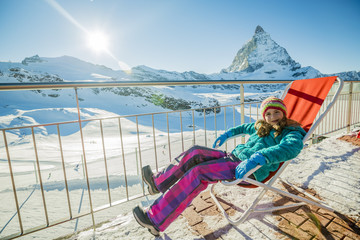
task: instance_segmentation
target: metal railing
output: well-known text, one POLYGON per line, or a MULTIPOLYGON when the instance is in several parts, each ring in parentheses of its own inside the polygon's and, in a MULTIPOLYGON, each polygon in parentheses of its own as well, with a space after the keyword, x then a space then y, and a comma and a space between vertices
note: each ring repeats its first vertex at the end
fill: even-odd
MULTIPOLYGON (((139 171, 146 163, 158 170, 167 164, 177 155, 193 144, 208 145, 213 143, 219 133, 231 127, 247 122, 256 121, 260 116, 258 109, 260 105, 260 101, 246 102, 244 84, 273 84, 288 83, 289 81, 198 81, 95 83, 0 84, 0 91, 36 91, 60 89, 73 89, 74 91, 70 98, 75 100, 76 118, 68 121, 54 121, 41 124, 29 124, 15 127, 1 128, 0 153, 0 179, 5 184, 0 189, 0 199, 12 199, 2 204, 0 223, 0 238, 9 239, 31 234, 60 225, 61 235, 77 230, 80 218, 88 217, 82 227, 92 226, 95 230, 96 223, 106 220, 107 216, 102 216, 96 222, 95 214, 147 195, 139 171), (84 118, 86 107, 80 107, 82 100, 79 96, 79 89, 88 88, 107 88, 130 87, 209 85, 218 85, 239 84, 239 103, 229 105, 139 114, 118 115, 84 118)), ((360 86, 358 81, 347 81, 344 89, 336 104, 315 132, 315 138, 341 130, 347 130, 360 123, 360 86)), ((226 144, 225 149, 231 149, 237 144, 236 140, 226 144)))

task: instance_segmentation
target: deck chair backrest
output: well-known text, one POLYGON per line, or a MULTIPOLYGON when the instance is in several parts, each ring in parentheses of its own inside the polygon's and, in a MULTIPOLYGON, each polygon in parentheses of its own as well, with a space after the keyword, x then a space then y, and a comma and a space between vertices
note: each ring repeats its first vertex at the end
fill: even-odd
POLYGON ((303 126, 304 130, 308 132, 314 121, 325 99, 334 83, 337 78, 335 75, 331 77, 318 78, 301 80, 296 80, 292 83, 290 88, 285 95, 284 102, 287 107, 288 113, 288 117, 299 122, 303 126))
MULTIPOLYGON (((316 126, 312 128, 310 132, 308 132, 313 124, 316 117, 317 116, 324 101, 337 78, 338 77, 334 76, 330 77, 318 78, 311 79, 297 80, 293 81, 284 92, 285 97, 282 98, 287 108, 288 115, 287 117, 299 122, 304 129, 308 134, 304 138, 304 142, 308 139, 312 132, 315 130, 316 126)), ((278 169, 270 173, 269 176, 262 181, 264 183, 270 180, 277 173, 279 169, 283 167, 283 163, 281 163, 278 168, 278 169)), ((240 182, 239 186, 246 188, 257 188, 258 186, 250 184, 241 184, 240 182)), ((318 118, 316 121, 316 125, 318 125, 323 120, 318 118)), ((333 99, 332 103, 337 99, 333 99)))

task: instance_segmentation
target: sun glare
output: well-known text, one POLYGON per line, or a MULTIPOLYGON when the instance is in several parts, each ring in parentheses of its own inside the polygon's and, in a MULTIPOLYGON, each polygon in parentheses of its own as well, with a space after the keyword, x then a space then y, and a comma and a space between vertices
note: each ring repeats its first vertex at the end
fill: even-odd
POLYGON ((88 47, 94 51, 100 53, 108 50, 108 46, 109 42, 107 35, 102 32, 98 31, 96 31, 88 34, 87 39, 88 43, 88 47))

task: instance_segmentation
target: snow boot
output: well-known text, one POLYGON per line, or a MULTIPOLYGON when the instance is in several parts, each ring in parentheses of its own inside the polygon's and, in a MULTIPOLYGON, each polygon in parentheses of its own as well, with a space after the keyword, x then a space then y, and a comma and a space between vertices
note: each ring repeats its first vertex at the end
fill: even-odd
POLYGON ((135 218, 139 225, 148 229, 149 232, 153 235, 157 237, 160 236, 159 230, 156 228, 150 220, 146 212, 138 206, 133 209, 133 214, 135 218))
POLYGON ((148 186, 148 193, 149 191, 150 195, 154 195, 160 193, 160 192, 156 187, 153 177, 153 173, 150 166, 148 165, 147 165, 142 168, 142 176, 143 180, 148 186))

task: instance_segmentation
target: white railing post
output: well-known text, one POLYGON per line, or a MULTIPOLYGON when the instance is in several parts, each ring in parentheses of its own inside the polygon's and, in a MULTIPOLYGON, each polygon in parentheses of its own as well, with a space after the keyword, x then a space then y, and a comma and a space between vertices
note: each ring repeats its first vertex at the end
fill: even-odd
MULTIPOLYGON (((244 88, 243 84, 240 84, 240 95, 241 111, 241 124, 244 124, 245 122, 245 109, 244 104, 245 106, 244 92, 244 88)), ((243 137, 241 137, 241 143, 244 144, 245 144, 245 138, 243 137)))
POLYGON ((352 98, 353 86, 353 82, 350 82, 349 89, 349 100, 348 104, 347 119, 347 132, 350 132, 351 130, 351 120, 352 114, 351 116, 352 104, 352 98))
POLYGON ((88 191, 89 202, 90 210, 93 225, 93 229, 95 232, 95 223, 94 212, 92 202, 91 191, 89 177, 87 165, 86 155, 84 139, 83 131, 82 126, 81 113, 79 103, 78 93, 77 88, 74 88, 75 92, 76 101, 77 107, 78 116, 79 130, 81 139, 81 143, 83 155, 84 164, 85 170, 86 180, 88 191))

